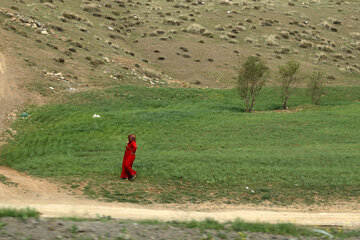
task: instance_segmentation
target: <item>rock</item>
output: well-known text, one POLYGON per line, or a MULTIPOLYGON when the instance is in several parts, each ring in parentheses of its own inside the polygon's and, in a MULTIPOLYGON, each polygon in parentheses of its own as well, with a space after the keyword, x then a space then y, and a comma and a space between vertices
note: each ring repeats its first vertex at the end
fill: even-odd
POLYGON ((104 65, 104 62, 102 60, 98 59, 93 59, 95 60, 90 60, 90 62, 93 66, 97 67, 101 65, 104 65))
POLYGON ((275 35, 269 35, 268 37, 267 35, 266 41, 266 45, 269 46, 277 46, 278 44, 275 39, 275 35))
POLYGON ((164 30, 160 30, 160 29, 156 31, 158 35, 159 34, 160 35, 165 34, 165 31, 164 30))
POLYGON ((232 33, 227 33, 227 35, 226 33, 227 37, 232 38, 236 38, 236 35, 232 33))
POLYGON ((158 35, 157 31, 155 31, 148 34, 150 35, 148 36, 153 37, 158 36, 158 35))
POLYGON ((85 5, 82 7, 84 11, 89 12, 93 12, 91 13, 97 12, 97 13, 101 12, 101 9, 99 5, 97 4, 88 4, 86 5, 85 5))
POLYGON ((353 38, 356 39, 360 39, 360 32, 353 32, 349 35, 353 38))
POLYGON ((190 20, 189 19, 188 17, 184 15, 180 15, 178 18, 181 20, 186 21, 190 20))
POLYGON ((48 35, 50 34, 46 31, 48 30, 43 30, 39 32, 43 35, 48 35))
POLYGON ((106 57, 103 57, 104 61, 107 61, 105 62, 110 63, 111 62, 110 58, 106 57))
POLYGON ((220 31, 224 31, 225 30, 224 26, 220 25, 216 25, 215 28, 216 30, 220 31))
POLYGON ((265 20, 261 22, 261 26, 272 26, 273 22, 274 21, 267 19, 269 20, 265 20))
POLYGON ((236 44, 240 42, 239 41, 235 39, 229 39, 228 42, 232 44, 236 44))
POLYGON ((252 38, 248 37, 247 38, 246 36, 245 41, 249 43, 253 43, 254 40, 252 38))
POLYGON ((327 59, 327 55, 325 53, 319 52, 321 53, 317 53, 316 56, 319 62, 320 61, 325 61, 323 60, 327 59))
POLYGON ((164 25, 178 26, 182 24, 183 23, 179 21, 174 19, 165 19, 163 22, 164 25))
POLYGON ((61 27, 57 25, 53 24, 49 24, 48 27, 55 30, 60 32, 64 32, 64 29, 61 27))
POLYGON ((322 51, 329 52, 333 52, 334 50, 331 46, 327 45, 323 45, 321 44, 317 46, 318 49, 322 51))
POLYGON ((70 20, 80 21, 83 19, 75 14, 65 11, 63 11, 62 14, 63 17, 70 20))
POLYGON ((43 6, 44 6, 51 9, 55 9, 56 7, 56 6, 48 2, 44 3, 43 2, 43 6))
POLYGON ((286 47, 281 47, 280 53, 282 54, 286 54, 290 53, 290 48, 286 47))
POLYGON ((342 54, 338 53, 336 54, 334 54, 333 57, 337 59, 344 60, 345 58, 342 54))
POLYGON ((357 41, 354 45, 356 49, 360 51, 360 41, 357 41))
POLYGON ((220 0, 218 1, 220 5, 232 5, 232 2, 228 0, 220 0))
POLYGON ((82 32, 83 32, 87 33, 88 31, 85 27, 81 27, 78 29, 82 32))
POLYGON ((348 47, 345 46, 341 47, 341 50, 345 52, 346 53, 351 54, 353 51, 348 47))
POLYGON ((310 48, 314 45, 310 42, 305 40, 301 40, 300 45, 299 43, 299 47, 304 48, 310 48))
POLYGON ((185 30, 189 33, 196 34, 203 34, 206 30, 206 28, 198 24, 192 24, 185 30))
POLYGON ((213 38, 214 36, 215 35, 211 32, 207 30, 205 30, 202 34, 202 36, 210 38, 213 38))
POLYGON ((285 31, 281 31, 280 34, 284 39, 289 39, 289 35, 290 36, 289 32, 285 31))
POLYGON ((236 26, 233 30, 233 31, 242 32, 246 31, 246 28, 243 26, 236 26))

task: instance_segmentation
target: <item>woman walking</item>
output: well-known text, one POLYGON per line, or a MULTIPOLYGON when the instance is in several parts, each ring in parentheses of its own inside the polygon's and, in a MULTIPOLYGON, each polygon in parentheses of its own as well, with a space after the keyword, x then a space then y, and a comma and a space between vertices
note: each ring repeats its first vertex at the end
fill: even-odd
POLYGON ((133 163, 135 159, 135 153, 137 148, 136 141, 136 137, 134 134, 130 134, 129 136, 128 134, 128 141, 125 152, 123 160, 122 168, 121 179, 133 181, 136 177, 136 170, 135 172, 132 168, 133 163))

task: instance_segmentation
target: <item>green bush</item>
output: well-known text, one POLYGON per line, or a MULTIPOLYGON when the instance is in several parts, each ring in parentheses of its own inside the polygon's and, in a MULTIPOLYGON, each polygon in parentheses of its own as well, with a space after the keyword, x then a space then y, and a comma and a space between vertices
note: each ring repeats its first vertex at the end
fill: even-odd
POLYGON ((263 60, 258 57, 253 56, 249 56, 245 63, 242 66, 239 72, 238 79, 238 85, 239 93, 240 97, 245 101, 246 112, 251 112, 255 103, 256 99, 265 83, 266 78, 265 77, 265 73, 267 72, 268 68, 263 60))
POLYGON ((38 218, 40 215, 40 213, 34 209, 29 208, 23 209, 5 208, 0 208, 0 218, 3 217, 11 217, 24 219, 29 218, 38 218))

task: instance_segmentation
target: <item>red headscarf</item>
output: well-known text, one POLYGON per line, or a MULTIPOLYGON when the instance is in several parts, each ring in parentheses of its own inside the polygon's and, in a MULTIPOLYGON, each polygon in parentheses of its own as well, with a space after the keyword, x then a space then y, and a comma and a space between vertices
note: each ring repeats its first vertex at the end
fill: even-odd
POLYGON ((131 134, 127 136, 129 137, 128 138, 129 142, 135 141, 136 143, 136 135, 132 134, 131 134))

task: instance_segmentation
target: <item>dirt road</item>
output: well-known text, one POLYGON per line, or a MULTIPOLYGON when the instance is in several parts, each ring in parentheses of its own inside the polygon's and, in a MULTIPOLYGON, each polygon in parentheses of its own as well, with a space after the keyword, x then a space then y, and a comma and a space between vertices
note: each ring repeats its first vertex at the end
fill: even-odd
POLYGON ((5 176, 9 179, 6 184, 0 182, 0 207, 12 207, 19 208, 30 207, 35 208, 42 213, 44 217, 67 217, 71 216, 86 217, 90 218, 104 215, 119 219, 130 219, 134 220, 155 219, 166 221, 173 220, 203 220, 207 218, 212 218, 222 222, 235 219, 240 218, 246 221, 263 221, 272 223, 285 222, 290 222, 303 225, 338 225, 350 228, 360 228, 360 208, 355 204, 339 205, 323 208, 312 205, 312 210, 308 209, 282 208, 277 208, 253 206, 221 206, 208 204, 183 206, 175 205, 147 205, 143 206, 134 204, 114 203, 108 203, 100 202, 73 195, 69 192, 60 188, 56 184, 32 177, 9 168, 0 166, 0 174, 5 176))
MULTIPOLYGON (((17 77, 12 73, 15 71, 14 66, 11 61, 9 63, 4 54, 0 53, 0 135, 7 128, 8 124, 14 117, 14 113, 11 113, 13 109, 22 104, 26 102, 27 97, 28 93, 18 89, 18 81, 17 77)), ((0 138, 0 145, 2 144, 2 140, 0 138)))

